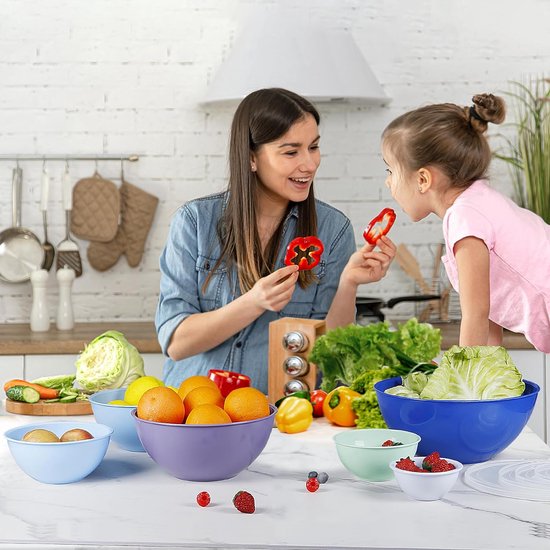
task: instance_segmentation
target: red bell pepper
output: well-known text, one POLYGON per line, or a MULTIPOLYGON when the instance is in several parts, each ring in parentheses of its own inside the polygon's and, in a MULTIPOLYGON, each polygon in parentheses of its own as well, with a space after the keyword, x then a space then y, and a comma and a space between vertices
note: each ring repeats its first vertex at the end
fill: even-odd
POLYGON ((384 208, 376 217, 372 219, 364 231, 363 236, 367 243, 375 245, 380 237, 387 234, 391 228, 396 218, 396 214, 394 210, 390 208, 384 208))
POLYGON ((315 236, 308 236, 306 237, 300 237, 296 238, 289 243, 284 261, 285 265, 289 266, 293 264, 298 265, 299 270, 310 270, 319 264, 324 248, 322 241, 315 236))
POLYGON ((242 387, 249 387, 251 384, 251 379, 247 376, 240 373, 216 369, 210 369, 208 375, 208 377, 215 382, 224 398, 233 390, 242 387))

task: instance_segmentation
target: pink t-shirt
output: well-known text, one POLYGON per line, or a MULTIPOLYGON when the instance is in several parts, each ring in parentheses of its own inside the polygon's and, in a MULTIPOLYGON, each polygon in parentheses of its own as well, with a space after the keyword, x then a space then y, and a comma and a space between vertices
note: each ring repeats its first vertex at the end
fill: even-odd
POLYGON ((510 199, 492 188, 483 180, 478 180, 458 196, 443 218, 443 229, 446 245, 446 255, 442 258, 451 284, 459 293, 457 265, 453 250, 456 243, 465 237, 474 236, 484 241, 490 253, 490 320, 511 331, 522 333, 540 351, 550 353, 550 226, 529 210, 520 207, 510 199))

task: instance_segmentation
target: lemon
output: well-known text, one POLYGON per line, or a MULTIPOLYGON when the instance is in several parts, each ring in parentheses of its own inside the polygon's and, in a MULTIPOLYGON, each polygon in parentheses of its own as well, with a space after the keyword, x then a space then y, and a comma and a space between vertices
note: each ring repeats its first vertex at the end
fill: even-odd
POLYGON ((137 379, 130 384, 125 391, 124 400, 128 405, 137 405, 142 395, 148 390, 152 388, 164 386, 164 383, 160 380, 152 376, 144 376, 137 379))
POLYGON ((107 403, 110 405, 129 406, 129 405, 130 404, 123 400, 114 400, 107 403))

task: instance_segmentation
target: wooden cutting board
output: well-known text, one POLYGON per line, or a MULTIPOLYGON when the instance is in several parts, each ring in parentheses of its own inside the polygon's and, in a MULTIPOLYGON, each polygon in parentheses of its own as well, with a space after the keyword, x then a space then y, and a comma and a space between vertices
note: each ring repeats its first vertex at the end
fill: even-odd
POLYGON ((43 416, 54 416, 89 415, 93 413, 90 401, 78 401, 74 403, 44 403, 42 400, 32 404, 5 399, 5 408, 7 412, 17 414, 43 416))

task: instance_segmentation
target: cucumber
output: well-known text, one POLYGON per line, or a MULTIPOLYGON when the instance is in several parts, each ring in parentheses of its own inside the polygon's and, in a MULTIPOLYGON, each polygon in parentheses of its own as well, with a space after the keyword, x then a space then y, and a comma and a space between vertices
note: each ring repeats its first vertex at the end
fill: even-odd
POLYGON ((16 401, 24 402, 29 403, 36 403, 40 400, 40 396, 39 392, 35 389, 31 387, 25 386, 14 386, 7 390, 6 394, 9 399, 16 401))
POLYGON ((66 396, 61 398, 60 398, 58 402, 61 403, 72 403, 76 402, 76 396, 66 396))

